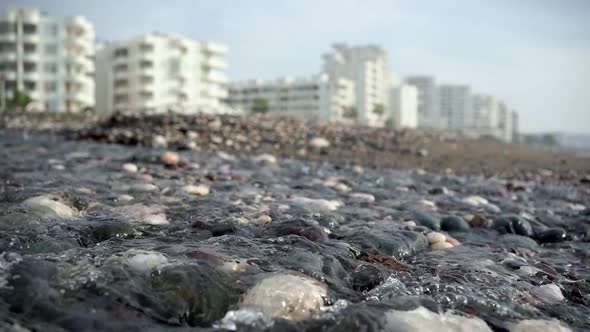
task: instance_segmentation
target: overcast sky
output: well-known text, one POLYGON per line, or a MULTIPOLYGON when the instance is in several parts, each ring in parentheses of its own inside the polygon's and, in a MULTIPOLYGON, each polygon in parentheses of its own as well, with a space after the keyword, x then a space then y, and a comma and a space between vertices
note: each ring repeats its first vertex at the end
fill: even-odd
POLYGON ((209 40, 225 44, 229 47, 229 79, 270 78, 286 75, 305 76, 318 72, 321 66, 321 54, 327 52, 333 42, 346 42, 350 44, 379 44, 389 50, 391 65, 397 80, 412 74, 432 74, 442 83, 470 84, 475 92, 490 93, 502 99, 521 115, 521 129, 526 132, 555 131, 590 133, 590 0, 432 0, 428 1, 414 0, 403 1, 387 0, 189 0, 185 1, 119 0, 23 0, 19 1, 3 1, 0 7, 27 5, 39 7, 54 15, 84 15, 94 23, 97 37, 103 40, 115 40, 155 31, 178 34, 201 40, 209 40))

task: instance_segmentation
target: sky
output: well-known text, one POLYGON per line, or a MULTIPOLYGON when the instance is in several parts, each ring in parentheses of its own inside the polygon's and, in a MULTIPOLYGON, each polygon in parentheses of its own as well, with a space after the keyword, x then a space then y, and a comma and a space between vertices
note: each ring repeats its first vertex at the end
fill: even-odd
POLYGON ((408 75, 421 74, 434 75, 438 83, 469 84, 474 92, 492 94, 503 100, 520 115, 521 132, 555 131, 590 134, 590 0, 409 0, 405 1, 391 0, 180 0, 21 0, 1 2, 0 9, 15 6, 34 6, 58 16, 84 15, 93 23, 99 40, 118 40, 156 31, 181 35, 199 40, 218 42, 228 46, 229 80, 270 79, 279 76, 309 76, 319 72, 322 64, 321 54, 329 52, 332 44, 342 42, 354 45, 378 44, 388 50, 392 69, 398 82, 408 75))

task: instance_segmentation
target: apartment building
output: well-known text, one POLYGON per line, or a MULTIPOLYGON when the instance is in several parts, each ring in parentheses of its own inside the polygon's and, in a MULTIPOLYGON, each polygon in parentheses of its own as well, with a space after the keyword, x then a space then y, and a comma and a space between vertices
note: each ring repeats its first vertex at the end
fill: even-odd
POLYGON ((227 66, 224 57, 228 49, 224 46, 208 42, 200 42, 177 36, 157 33, 153 33, 125 41, 103 44, 97 54, 97 69, 101 72, 97 76, 97 107, 100 114, 108 114, 117 110, 141 113, 155 113, 171 111, 185 113, 205 112, 209 113, 230 111, 221 101, 227 97, 227 77, 225 73, 227 66))
POLYGON ((388 120, 387 126, 398 128, 417 128, 419 123, 418 120, 418 88, 413 85, 403 84, 392 89, 391 100, 391 115, 390 117, 391 121, 388 120))
POLYGON ((519 116, 517 112, 516 111, 512 111, 512 142, 517 143, 519 143, 519 116))
POLYGON ((494 96, 482 94, 473 94, 473 104, 472 115, 466 119, 466 127, 481 128, 494 128, 498 127, 499 121, 499 101, 494 96))
POLYGON ((418 94, 418 128, 446 128, 449 119, 444 118, 440 112, 439 108, 438 93, 438 89, 433 76, 411 76, 406 78, 405 82, 416 87, 418 94))
POLYGON ((507 142, 512 142, 513 138, 513 113, 504 102, 500 102, 499 104, 498 123, 498 127, 501 132, 501 139, 507 142))
POLYGON ((50 16, 34 8, 14 8, 0 13, 0 73, 4 80, 8 99, 17 91, 26 93, 32 99, 31 108, 58 112, 79 112, 95 106, 94 59, 94 30, 92 24, 83 17, 79 16, 62 18, 50 16))
POLYGON ((442 115, 447 119, 448 123, 447 128, 452 129, 460 129, 468 127, 468 124, 472 122, 471 118, 472 110, 472 103, 471 88, 467 85, 454 85, 446 84, 439 86, 439 108, 442 115))
POLYGON ((327 73, 331 78, 338 79, 347 79, 355 83, 355 90, 356 108, 358 111, 358 120, 366 124, 374 126, 383 126, 390 111, 391 90, 393 83, 393 79, 391 71, 389 67, 389 60, 387 51, 380 47, 372 45, 368 46, 360 46, 352 47, 345 44, 334 44, 332 52, 323 55, 324 62, 323 67, 323 72, 327 73))
POLYGON ((343 120, 351 116, 346 112, 355 105, 355 87, 352 81, 340 78, 334 80, 324 73, 308 78, 295 79, 287 77, 267 81, 254 80, 229 84, 229 96, 227 100, 228 105, 234 109, 246 113, 251 113, 256 102, 262 100, 268 105, 268 111, 276 114, 301 117, 321 121, 334 121, 343 120))

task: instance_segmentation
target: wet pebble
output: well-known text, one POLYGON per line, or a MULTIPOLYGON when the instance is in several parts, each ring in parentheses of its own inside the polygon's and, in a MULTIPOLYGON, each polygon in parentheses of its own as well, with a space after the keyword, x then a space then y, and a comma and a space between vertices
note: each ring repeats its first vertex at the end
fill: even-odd
POLYGON ((565 241, 567 237, 566 238, 567 233, 566 232, 563 228, 551 228, 538 232, 536 235, 536 239, 541 243, 553 243, 565 241))
POLYGON ((471 229, 469 225, 463 218, 455 216, 447 216, 442 218, 441 223, 441 229, 450 232, 467 232, 471 229))
POLYGON ((433 250, 442 250, 449 249, 454 247, 451 243, 447 242, 438 242, 433 244, 429 247, 433 250))
POLYGON ((427 212, 419 211, 417 211, 413 213, 413 220, 418 224, 422 225, 431 229, 437 231, 441 229, 441 222, 439 218, 432 214, 427 212))
POLYGON ((560 288, 555 284, 548 284, 542 285, 534 288, 533 293, 546 302, 551 303, 559 302, 565 299, 562 293, 560 288))
POLYGON ((122 165, 122 169, 127 172, 131 173, 135 173, 138 172, 138 167, 136 164, 130 163, 126 163, 122 165))
POLYGON ((349 196, 352 201, 359 203, 371 203, 375 201, 375 197, 371 194, 363 193, 353 193, 349 194, 349 196))
POLYGON ((333 200, 319 199, 315 199, 304 197, 296 196, 291 199, 292 203, 299 204, 305 206, 314 210, 323 211, 333 211, 338 209, 343 204, 339 201, 333 200))
POLYGON ((125 264, 135 271, 143 273, 149 273, 152 269, 165 264, 169 261, 164 255, 159 252, 139 249, 130 249, 126 251, 117 253, 110 257, 105 262, 105 264, 125 264))
POLYGON ((33 212, 43 218, 50 218, 54 217, 63 218, 72 218, 75 214, 75 210, 61 201, 60 196, 48 194, 29 198, 22 202, 21 204, 33 212))
POLYGON ((324 305, 324 299, 327 295, 327 291, 326 286, 314 279, 298 273, 287 273, 283 272, 263 279, 248 291, 245 295, 240 307, 245 308, 255 308, 272 317, 277 317, 294 320, 303 320, 309 318, 324 305))
POLYGON ((510 327, 509 332, 571 332, 571 329, 558 320, 543 320, 532 319, 528 320, 523 320, 510 327))
POLYGON ((386 313, 386 322, 385 331, 396 331, 411 332, 409 331, 424 332, 436 331, 447 332, 459 331, 468 332, 492 332, 489 326, 482 319, 475 317, 468 317, 447 312, 441 314, 433 312, 423 307, 419 307, 409 311, 403 311, 393 310, 386 313))
POLYGON ((441 242, 446 242, 446 237, 444 234, 436 232, 432 232, 428 234, 427 233, 427 238, 430 244, 433 244, 441 242))
POLYGON ((182 189, 185 193, 189 194, 194 195, 204 196, 209 194, 210 192, 210 188, 205 185, 202 184, 198 185, 187 185, 182 187, 182 189))
POLYGON ((176 165, 180 160, 180 156, 178 153, 170 151, 166 151, 168 152, 164 152, 160 157, 160 160, 166 165, 176 165))

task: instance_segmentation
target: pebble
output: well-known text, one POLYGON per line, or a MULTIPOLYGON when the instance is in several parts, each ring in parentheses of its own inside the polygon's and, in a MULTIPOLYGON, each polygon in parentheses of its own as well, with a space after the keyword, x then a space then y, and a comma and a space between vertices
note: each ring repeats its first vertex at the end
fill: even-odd
POLYGON ((345 192, 349 192, 353 189, 351 187, 343 183, 338 183, 333 186, 333 188, 336 190, 340 192, 347 193, 345 192))
POLYGON ((257 218, 258 223, 264 224, 268 223, 272 221, 272 218, 270 216, 266 215, 262 215, 257 218))
POLYGON ((122 165, 122 169, 127 172, 131 173, 135 173, 138 172, 138 167, 136 164, 130 163, 126 163, 122 165))
POLYGON ((149 192, 158 191, 159 189, 156 185, 149 183, 138 183, 134 184, 129 187, 131 191, 142 192, 149 192))
POLYGON ((182 189, 185 193, 189 194, 194 195, 204 196, 209 194, 210 192, 210 188, 205 185, 202 184, 198 185, 187 185, 182 187, 182 189))
POLYGON ((442 218, 441 223, 441 229, 446 231, 455 232, 468 232, 470 229, 470 225, 463 218, 455 216, 447 216, 442 218))
POLYGON ((316 199, 309 198, 305 197, 297 196, 291 199, 292 203, 303 205, 317 211, 333 211, 337 209, 342 206, 341 202, 336 200, 316 199))
POLYGON ((509 332, 570 332, 572 331, 569 327, 565 326, 562 322, 556 319, 552 320, 540 320, 533 319, 529 320, 524 320, 520 321, 516 324, 509 328, 509 332))
POLYGON ((349 196, 352 201, 359 203, 371 203, 375 201, 375 199, 374 195, 365 193, 353 193, 349 194, 349 196))
POLYGON ((276 157, 274 155, 268 154, 262 154, 257 156, 253 159, 257 162, 264 162, 272 164, 275 164, 277 161, 276 157))
POLYGON ((480 196, 474 195, 472 196, 470 196, 463 198, 462 202, 469 205, 478 207, 479 206, 486 205, 490 203, 484 198, 480 196))
POLYGON ((160 206, 156 205, 148 206, 141 204, 133 204, 135 205, 124 206, 117 208, 117 210, 134 218, 138 220, 139 222, 152 225, 165 225, 169 223, 164 212, 163 213, 164 208, 160 206))
POLYGON ((564 298, 560 288, 554 284, 548 284, 542 285, 534 288, 533 293, 542 299, 546 302, 551 303, 561 302, 564 298))
POLYGON ((60 164, 55 164, 57 165, 53 165, 52 168, 55 170, 62 171, 66 169, 64 165, 60 164))
POLYGON ((155 148, 165 148, 168 146, 168 142, 166 138, 163 136, 159 135, 155 135, 152 139, 152 146, 155 148))
POLYGON ((67 205, 60 201, 59 197, 55 195, 48 194, 46 195, 37 196, 29 198, 22 202, 22 205, 26 207, 36 214, 40 214, 42 218, 50 218, 54 217, 63 218, 72 218, 75 214, 75 210, 67 205))
POLYGON ((309 143, 310 145, 311 146, 315 148, 328 148, 330 145, 330 141, 322 137, 316 137, 312 139, 311 139, 309 143))
POLYGON ((265 278, 259 282, 246 293, 240 306, 242 308, 255 308, 272 317, 278 317, 297 321, 309 318, 324 305, 324 299, 327 295, 327 287, 315 279, 299 273, 283 273, 285 272, 265 278))
POLYGON ((429 247, 433 250, 442 250, 449 249, 454 247, 451 243, 447 242, 438 242, 433 244, 429 247))
POLYGON ((536 239, 541 243, 553 243, 565 241, 567 233, 566 232, 563 228, 552 228, 544 230, 536 234, 536 239))
POLYGON ((180 156, 178 153, 170 151, 166 151, 168 152, 164 152, 160 157, 160 159, 164 164, 169 165, 176 165, 180 160, 180 156))
POLYGON ((120 202, 127 202, 133 200, 134 198, 133 196, 125 194, 121 194, 123 195, 119 195, 116 200, 120 202))
POLYGON ((426 236, 430 244, 432 244, 442 242, 446 242, 446 237, 444 234, 437 232, 430 232, 426 236))
POLYGON ((105 262, 105 264, 114 263, 121 263, 125 264, 135 271, 142 273, 148 273, 156 267, 166 264, 169 260, 162 254, 155 251, 136 249, 130 249, 126 251, 117 253, 108 258, 105 262))
POLYGON ((475 317, 466 317, 462 315, 457 315, 449 312, 438 314, 421 306, 413 310, 405 311, 392 310, 386 313, 385 317, 386 321, 386 325, 383 331, 390 332, 399 331, 408 332, 412 331, 419 332, 429 332, 433 331, 444 332, 453 332, 457 331, 464 332, 492 332, 489 326, 482 319, 475 317))
POLYGON ((447 236, 446 241, 454 246, 457 246, 461 245, 461 242, 454 238, 449 236, 447 236))

